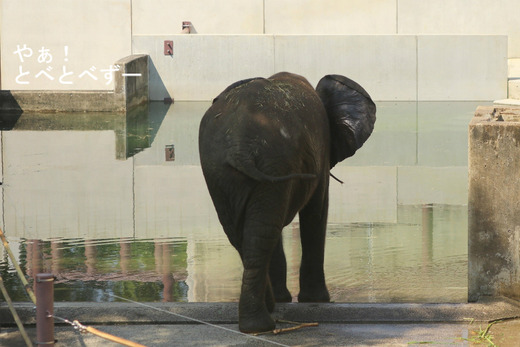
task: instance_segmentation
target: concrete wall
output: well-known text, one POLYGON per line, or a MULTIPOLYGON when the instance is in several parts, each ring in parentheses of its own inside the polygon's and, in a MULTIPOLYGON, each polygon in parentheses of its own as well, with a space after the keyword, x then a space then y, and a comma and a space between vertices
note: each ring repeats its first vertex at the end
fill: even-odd
POLYGON ((133 35, 155 35, 176 34, 181 31, 182 21, 191 21, 195 32, 202 34, 254 34, 299 35, 392 35, 397 34, 414 35, 418 34, 449 35, 509 35, 509 58, 520 57, 520 30, 517 19, 520 12, 520 3, 515 0, 459 0, 455 2, 451 0, 373 0, 369 1, 357 0, 342 1, 334 0, 252 0, 248 1, 232 0, 222 1, 200 0, 195 4, 183 1, 151 0, 133 0, 133 35))
POLYGON ((74 2, 63 0, 50 0, 43 3, 35 0, 2 0, 0 12, 1 52, 1 89, 62 90, 112 89, 113 85, 110 76, 115 61, 132 53, 150 53, 157 69, 151 69, 151 97, 160 100, 169 96, 182 100, 208 100, 229 83, 238 79, 258 75, 265 76, 280 70, 291 70, 315 80, 326 70, 349 75, 367 87, 377 100, 451 100, 498 99, 506 97, 507 89, 505 59, 520 57, 520 28, 516 23, 520 7, 519 1, 460 0, 456 2, 445 0, 374 0, 370 1, 306 0, 228 0, 224 1, 202 0, 196 2, 157 0, 98 0, 74 2), (173 37, 177 41, 174 56, 167 64, 162 55, 162 40, 173 37), (190 38, 178 38, 184 20, 192 23, 190 38), (45 48, 54 56, 52 63, 45 60, 46 56, 38 51, 45 48))
POLYGON ((489 100, 505 98, 507 94, 507 36, 410 36, 396 35, 344 36, 326 35, 322 36, 276 35, 199 35, 133 36, 133 54, 150 54, 152 68, 150 75, 150 99, 163 100, 165 96, 179 100, 211 100, 232 82, 253 76, 267 77, 278 71, 289 71, 303 74, 314 86, 324 74, 335 73, 346 75, 360 83, 375 100, 489 100), (174 45, 174 56, 165 56, 163 52, 163 40, 172 40, 174 45))
POLYGON ((200 0, 195 4, 190 2, 175 0, 133 0, 133 35, 156 35, 175 34, 181 31, 182 21, 191 21, 195 32, 202 34, 254 34, 299 35, 389 35, 400 34, 411 35, 422 34, 445 35, 509 35, 509 58, 520 57, 520 28, 517 21, 520 10, 520 2, 513 0, 459 0, 455 2, 451 0, 351 0, 347 1, 329 0, 252 0, 248 1, 232 0, 222 1, 200 0))
POLYGON ((114 64, 118 60, 131 54, 131 0, 94 0, 84 1, 50 0, 43 2, 32 0, 3 0, 0 23, 2 28, 1 53, 2 89, 25 90, 105 90, 114 88, 113 75, 114 64))
POLYGON ((133 35, 167 35, 182 33, 182 21, 191 21, 193 25, 192 32, 203 34, 264 34, 263 0, 222 0, 218 1, 212 0, 193 1, 171 0, 132 0, 132 21, 133 35))
POLYGON ((495 35, 509 35, 509 58, 520 57, 520 27, 517 22, 520 14, 520 2, 516 0, 499 0, 495 1, 485 0, 399 0, 397 18, 398 33, 401 34, 470 35, 490 34, 495 35))

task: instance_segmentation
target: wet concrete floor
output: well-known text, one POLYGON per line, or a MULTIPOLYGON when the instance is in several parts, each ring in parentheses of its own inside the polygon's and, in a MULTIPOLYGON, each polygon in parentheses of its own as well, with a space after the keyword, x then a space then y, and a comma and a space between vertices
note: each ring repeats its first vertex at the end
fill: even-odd
MULTIPOLYGON (((402 346, 430 344, 452 346, 470 346, 481 342, 488 346, 490 341, 499 346, 516 346, 520 332, 520 303, 507 299, 497 299, 468 304, 282 304, 277 306, 273 317, 286 321, 317 322, 319 325, 277 334, 267 334, 256 336, 239 333, 237 325, 237 303, 113 303, 109 304, 81 303, 57 303, 53 314, 72 320, 76 319, 84 325, 148 346, 270 346, 274 345, 289 346, 402 346)), ((68 325, 59 324, 55 330, 55 337, 58 341, 57 346, 111 346, 110 342, 91 334, 81 334, 68 325)), ((0 309, 0 321, 4 327, 0 333, 0 345, 5 346, 24 346, 23 341, 3 305, 0 309)), ((17 304, 17 310, 21 318, 29 327, 28 332, 31 337, 35 337, 34 318, 34 309, 28 304, 17 304)), ((294 326, 286 323, 279 323, 277 328, 285 328, 294 326)))

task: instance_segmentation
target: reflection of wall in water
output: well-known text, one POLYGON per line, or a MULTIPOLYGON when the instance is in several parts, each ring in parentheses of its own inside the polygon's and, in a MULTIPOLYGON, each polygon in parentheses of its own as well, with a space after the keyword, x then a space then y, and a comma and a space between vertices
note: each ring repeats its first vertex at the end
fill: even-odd
MULTIPOLYGON (((230 246, 219 223, 202 175, 198 159, 198 124, 209 103, 177 103, 169 107, 162 104, 151 104, 149 140, 151 145, 125 160, 117 160, 117 134, 111 127, 84 131, 4 131, 4 216, 7 235, 37 238, 58 237, 113 238, 134 236, 138 238, 179 237, 188 241, 187 251, 189 296, 194 301, 217 300, 217 291, 231 299, 237 296, 242 270, 236 251, 230 246), (164 145, 175 144, 175 161, 165 162, 164 145)), ((441 104, 429 105, 410 103, 379 103, 377 126, 371 138, 355 155, 333 169, 335 175, 346 183, 342 185, 331 179, 329 240, 326 251, 326 270, 334 290, 346 285, 334 279, 346 268, 353 269, 367 264, 367 254, 355 256, 357 249, 367 249, 367 238, 354 237, 349 226, 343 234, 338 234, 338 227, 353 223, 389 224, 387 230, 371 241, 372 246, 402 247, 403 253, 395 255, 396 264, 405 263, 419 269, 427 259, 451 259, 461 252, 457 247, 466 245, 459 231, 465 225, 457 225, 464 216, 456 218, 457 210, 449 208, 437 210, 433 215, 434 231, 431 252, 422 240, 421 214, 407 212, 422 204, 465 205, 467 181, 465 151, 458 143, 466 141, 465 110, 474 108, 472 103, 452 105, 458 114, 444 114, 442 122, 455 123, 453 130, 417 113, 423 112, 433 118, 432 106, 440 111, 448 109, 441 104), (440 166, 442 157, 446 157, 450 166, 440 166), (440 139, 437 146, 430 145, 434 139, 440 139)), ((289 288, 296 295, 300 253, 296 219, 285 231, 285 244, 289 266, 289 288)), ((388 261, 377 265, 386 271, 393 271, 388 261)))
POLYGON ((28 238, 79 237, 103 238, 109 236, 133 236, 133 230, 132 161, 115 161, 115 131, 77 131, 71 132, 49 131, 14 131, 3 133, 4 173, 4 218, 5 228, 12 235, 28 238))
POLYGON ((397 213, 398 217, 397 223, 367 223, 330 225, 328 232, 325 267, 328 286, 333 299, 354 302, 364 302, 405 300, 422 302, 430 300, 441 302, 466 302, 467 274, 467 208, 463 206, 433 205, 399 206, 397 213))
POLYGON ((210 103, 178 103, 171 106, 155 137, 151 147, 135 155, 135 193, 135 228, 137 237, 182 237, 200 239, 211 237, 221 229, 200 168, 198 152, 198 128, 200 119, 210 103), (171 144, 175 145, 175 161, 165 161, 164 147, 171 144))

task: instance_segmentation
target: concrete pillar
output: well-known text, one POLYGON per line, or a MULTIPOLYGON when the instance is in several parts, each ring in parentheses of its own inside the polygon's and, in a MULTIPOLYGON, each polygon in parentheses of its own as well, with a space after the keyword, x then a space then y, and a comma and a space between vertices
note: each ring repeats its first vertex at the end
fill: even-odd
POLYGON ((469 227, 468 301, 476 301, 481 296, 504 296, 520 300, 520 107, 489 107, 477 107, 475 115, 469 125, 469 189, 468 202, 469 214, 468 229, 469 227))

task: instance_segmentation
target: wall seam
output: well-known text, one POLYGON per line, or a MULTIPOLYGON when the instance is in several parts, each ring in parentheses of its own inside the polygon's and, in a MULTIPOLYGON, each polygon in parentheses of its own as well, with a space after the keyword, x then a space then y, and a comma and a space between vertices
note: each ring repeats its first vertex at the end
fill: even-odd
POLYGON ((273 69, 272 74, 276 73, 276 35, 272 34, 272 38, 273 52, 273 69))
POLYGON ((265 4, 265 0, 263 0, 263 34, 266 34, 266 21, 265 4))
POLYGON ((134 54, 133 39, 133 23, 134 25, 133 16, 133 0, 130 0, 130 42, 131 54, 134 54))
POLYGON ((136 185, 135 178, 135 169, 136 171, 135 155, 133 155, 132 158, 132 199, 133 219, 132 223, 133 231, 133 237, 135 240, 136 236, 136 198, 135 183, 136 185))
POLYGON ((395 31, 396 29, 396 34, 399 34, 399 0, 396 0, 396 26, 395 31))
POLYGON ((418 150, 419 144, 419 51, 418 46, 419 44, 418 35, 415 36, 416 56, 416 101, 415 99, 416 108, 415 113, 416 111, 416 145, 415 143, 416 149, 416 163, 414 164, 418 165, 419 163, 419 148, 418 150))
MULTIPOLYGON (((4 169, 5 165, 4 136, 4 131, 0 131, 0 143, 1 161, 0 166, 1 164, 1 184, 4 185, 5 178, 4 173, 5 175, 4 169)), ((4 231, 5 229, 5 189, 6 188, 2 189, 2 197, 1 195, 2 203, 2 227, 4 231)))
POLYGON ((419 100, 419 46, 419 36, 415 34, 416 58, 416 82, 416 102, 420 101, 419 100))

